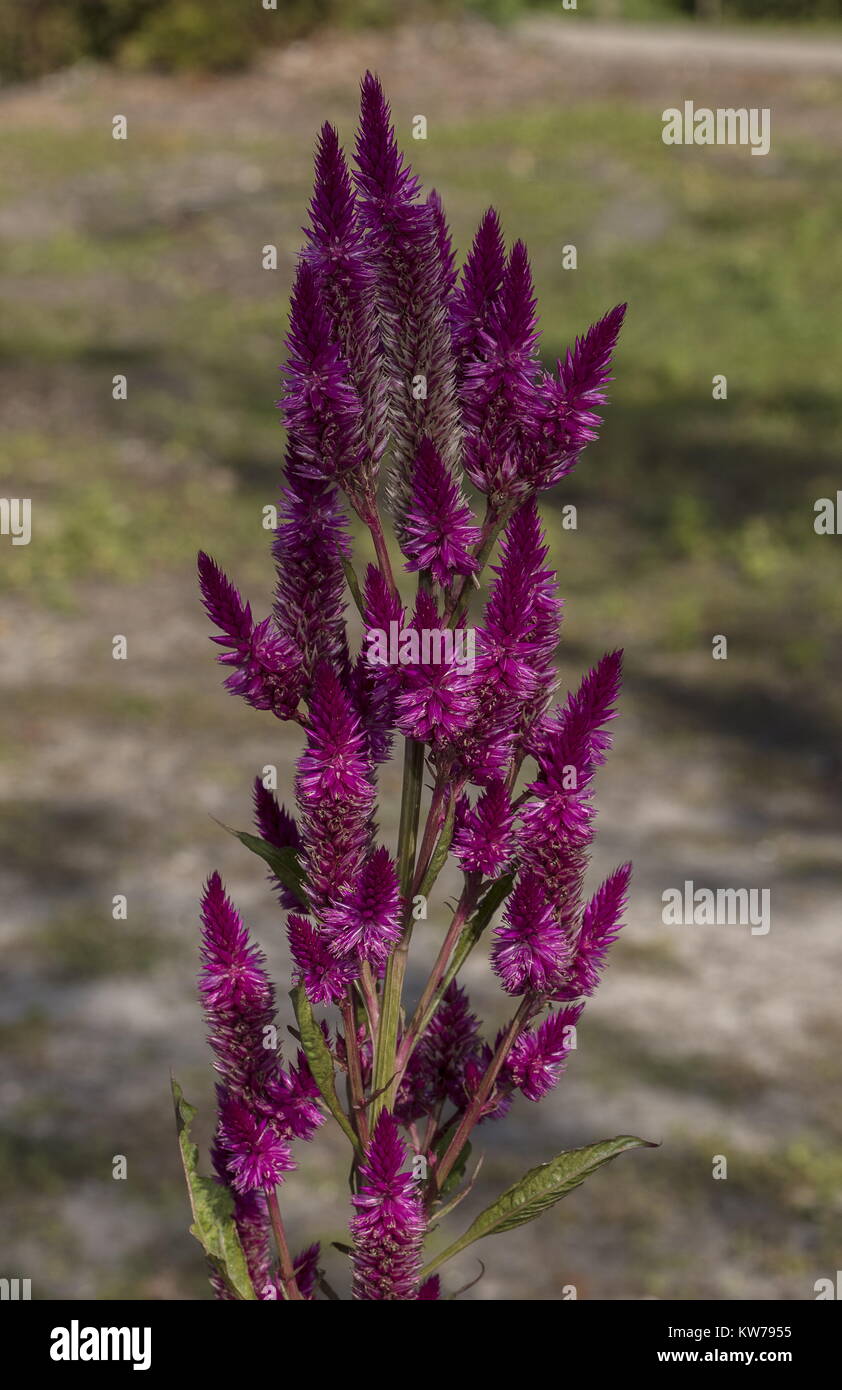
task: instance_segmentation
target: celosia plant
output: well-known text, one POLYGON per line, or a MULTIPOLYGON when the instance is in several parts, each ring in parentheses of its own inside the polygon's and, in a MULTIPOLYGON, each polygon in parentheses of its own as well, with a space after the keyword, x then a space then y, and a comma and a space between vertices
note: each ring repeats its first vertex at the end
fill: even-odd
POLYGON ((517 1093, 537 1103, 556 1085, 567 1063, 577 1023, 621 926, 631 868, 624 864, 586 901, 584 884, 594 826, 593 781, 606 752, 621 678, 621 652, 610 652, 556 708, 556 652, 561 614, 537 505, 538 496, 570 472, 597 431, 624 304, 591 327, 550 374, 541 368, 533 278, 523 242, 506 252, 497 213, 486 212, 459 277, 440 198, 423 196, 398 148, 383 90, 371 74, 365 76, 353 174, 330 124, 320 132, 310 220, 293 287, 280 408, 287 437, 285 476, 274 548, 278 576, 273 615, 259 621, 222 570, 204 552, 199 558, 200 585, 232 693, 302 729, 293 814, 258 778, 253 791, 257 834, 239 838, 269 864, 294 962, 295 1058, 283 1061, 275 1030, 275 994, 265 963, 216 873, 209 878, 202 905, 200 992, 219 1078, 213 1178, 199 1177, 189 1127, 192 1112, 176 1086, 176 1110, 197 1235, 206 1247, 217 1297, 300 1300, 334 1296, 315 1244, 294 1257, 288 1247, 277 1192, 320 1126, 332 1116, 352 1148, 349 1245, 352 1297, 367 1300, 438 1299, 438 1267, 472 1241, 533 1219, 605 1161, 645 1141, 626 1136, 564 1153, 521 1178, 449 1245, 438 1228, 473 1184, 471 1148, 479 1128, 504 1116, 517 1093), (511 1019, 494 1038, 486 1039, 457 974, 501 908, 490 946, 490 966, 512 1004, 511 1019), (404 989, 413 926, 435 931, 435 886, 450 856, 462 883, 429 978, 415 1000, 404 989), (396 851, 378 841, 376 773, 402 739, 403 783, 396 851), (350 512, 372 540, 374 558, 360 584, 351 547, 350 512), (352 655, 344 617, 351 599, 363 618, 362 650, 352 655), (387 544, 377 493, 381 468, 397 545, 387 544), (469 598, 488 582, 479 629, 467 628, 469 598), (478 521, 462 489, 465 474, 485 506, 478 521), (406 575, 398 586, 392 558, 400 554, 406 575))

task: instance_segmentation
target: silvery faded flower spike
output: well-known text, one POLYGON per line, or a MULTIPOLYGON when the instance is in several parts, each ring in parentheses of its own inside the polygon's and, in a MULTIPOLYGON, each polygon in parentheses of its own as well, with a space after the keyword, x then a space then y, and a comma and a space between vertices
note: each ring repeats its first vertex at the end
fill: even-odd
POLYGON ((506 252, 498 215, 486 212, 459 278, 439 195, 426 197, 400 151, 381 84, 365 75, 353 171, 331 125, 319 134, 310 221, 293 286, 280 407, 288 441, 276 537, 277 587, 272 614, 259 622, 215 560, 199 554, 201 592, 233 694, 301 727, 303 741, 290 810, 258 779, 254 786, 256 831, 238 837, 264 860, 286 923, 293 973, 296 1056, 283 1059, 267 963, 214 872, 203 896, 200 991, 218 1078, 212 1177, 200 1177, 189 1127, 193 1112, 174 1083, 178 1128, 197 1234, 207 1254, 218 1298, 297 1301, 337 1297, 335 1283, 359 1300, 435 1300, 443 1295, 437 1270, 472 1241, 536 1217, 601 1164, 644 1141, 627 1135, 563 1153, 519 1179, 448 1246, 426 1238, 474 1183, 467 1170, 477 1126, 504 1115, 517 1093, 536 1103, 556 1085, 568 1062, 579 1018, 621 927, 631 866, 617 868, 588 901, 584 886, 594 828, 593 779, 609 748, 623 654, 609 652, 555 710, 557 644, 562 613, 537 504, 538 494, 569 473, 596 434, 625 305, 613 309, 579 338, 552 374, 542 369, 532 269, 522 241, 506 252), (321 1125, 332 1119, 353 1149, 347 1277, 335 1273, 317 1243, 291 1254, 277 1193, 321 1125), (431 972, 417 1000, 405 996, 404 981, 418 901, 431 904, 422 930, 435 932, 437 878, 450 857, 462 883, 431 972), (488 1040, 456 976, 500 909, 491 937, 490 968, 515 1005, 508 1025, 488 1040), (397 845, 380 842, 376 771, 402 738, 403 786, 397 845), (468 601, 475 585, 488 588, 473 661, 466 665, 463 644, 429 639, 464 636, 468 601), (349 509, 370 534, 373 558, 360 585, 354 568, 349 509), (364 646, 353 654, 344 622, 349 592, 364 620, 364 646), (381 468, 397 545, 389 547, 377 495, 381 468), (372 633, 397 660, 370 659, 372 633), (475 520, 466 491, 484 496, 484 514, 475 520))

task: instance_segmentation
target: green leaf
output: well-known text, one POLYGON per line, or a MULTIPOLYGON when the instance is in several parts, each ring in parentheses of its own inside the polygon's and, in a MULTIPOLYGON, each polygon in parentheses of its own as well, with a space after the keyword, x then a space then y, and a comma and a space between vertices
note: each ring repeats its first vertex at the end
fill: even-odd
POLYGON ((418 892, 420 896, 427 897, 439 874, 447 858, 454 831, 456 801, 455 797, 451 797, 449 809, 426 872, 419 887, 418 892))
POLYGON ((335 1088, 333 1060, 321 1029, 315 1019, 303 985, 299 985, 290 992, 300 1033, 301 1043, 311 1071, 328 1108, 354 1147, 361 1153, 360 1141, 341 1105, 335 1088))
POLYGON ((341 560, 344 575, 355 604, 361 616, 365 619, 365 605, 358 578, 350 558, 342 555, 341 560))
POLYGON ((446 1261, 476 1241, 491 1234, 504 1232, 531 1221, 564 1197, 601 1166, 625 1151, 639 1147, 658 1147, 649 1141, 631 1136, 618 1137, 562 1153, 549 1162, 532 1169, 480 1214, 463 1235, 430 1263, 422 1272, 421 1278, 425 1278, 446 1261))
POLYGON ((238 838, 243 845, 263 859, 283 885, 296 896, 304 909, 309 911, 309 904, 304 888, 304 876, 300 864, 298 853, 293 847, 277 847, 259 837, 243 831, 238 831, 218 821, 227 832, 238 838))
POLYGON ((237 1299, 257 1301, 233 1216, 234 1204, 230 1193, 225 1186, 210 1178, 197 1174, 198 1148, 191 1138, 191 1126, 197 1111, 184 1098, 181 1088, 173 1076, 171 1082, 179 1146, 194 1220, 190 1232, 202 1246, 214 1271, 221 1276, 237 1299))
POLYGON ((486 929, 495 912, 510 892, 514 881, 513 874, 505 874, 495 881, 488 889, 480 902, 474 915, 461 932, 439 992, 443 994, 486 929))

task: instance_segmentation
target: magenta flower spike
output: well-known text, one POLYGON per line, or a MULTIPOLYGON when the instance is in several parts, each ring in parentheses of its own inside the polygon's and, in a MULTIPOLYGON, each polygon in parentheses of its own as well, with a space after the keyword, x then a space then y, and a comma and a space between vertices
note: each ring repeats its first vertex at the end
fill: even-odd
POLYGON ((316 159, 316 177, 304 255, 317 277, 323 305, 359 400, 364 448, 360 461, 363 487, 371 487, 376 481, 379 462, 388 442, 388 390, 380 364, 381 347, 378 326, 375 277, 370 261, 366 234, 359 217, 351 176, 335 128, 326 123, 320 134, 316 159))
POLYGON ((269 1120, 255 1113, 234 1096, 223 1094, 220 1099, 218 1141, 225 1153, 228 1172, 235 1191, 243 1194, 257 1190, 273 1190, 295 1166, 288 1146, 279 1136, 269 1120))
POLYGON ((558 1082, 568 1061, 568 1053, 574 1045, 575 1028, 584 1005, 576 1004, 549 1014, 537 1029, 525 1029, 513 1046, 506 1063, 507 1078, 528 1099, 534 1102, 541 1100, 558 1082))
POLYGON ((479 798, 474 808, 465 810, 453 841, 453 851, 465 872, 477 872, 492 879, 497 878, 509 865, 515 853, 514 812, 506 786, 501 779, 491 782, 479 798))
POLYGON ((454 294, 451 303, 451 322, 454 350, 463 373, 467 363, 479 359, 489 331, 491 316, 497 304, 503 280, 506 262, 505 244, 498 214, 492 207, 483 217, 465 262, 461 284, 454 294))
POLYGON ((507 993, 517 995, 529 992, 549 995, 558 985, 570 958, 570 949, 539 878, 535 873, 527 873, 518 880, 509 902, 503 923, 497 928, 492 956, 492 965, 507 993))
POLYGON ((567 354, 564 361, 557 361, 557 377, 543 376, 536 392, 530 433, 533 447, 529 457, 528 473, 536 488, 543 489, 553 485, 574 468, 582 448, 596 437, 601 418, 594 409, 605 402, 612 358, 627 307, 622 303, 592 326, 567 354))
POLYGON ((350 557, 347 518, 336 486, 305 477, 295 454, 288 450, 286 483, 281 496, 278 527, 273 544, 277 573, 274 612, 277 629, 292 645, 298 656, 298 681, 307 690, 320 660, 347 666, 348 656, 344 616, 345 604, 345 573, 342 563, 350 557))
POLYGON ((360 124, 356 143, 358 200, 361 221, 368 233, 368 247, 377 278, 377 299, 385 372, 390 388, 390 421, 394 462, 388 485, 398 539, 402 541, 411 485, 411 469, 423 438, 430 438, 446 468, 453 469, 461 457, 461 434, 456 371, 451 342, 448 303, 452 282, 449 243, 440 203, 419 201, 420 184, 399 152, 388 103, 379 80, 369 72, 362 82, 360 124))
POLYGON ((302 865, 312 908, 319 916, 334 904, 346 884, 354 881, 360 869, 373 832, 372 818, 375 796, 364 733, 350 694, 332 668, 325 663, 318 668, 313 684, 307 745, 298 763, 297 793, 302 841, 302 865))
POLYGON ((204 605, 209 616, 222 633, 210 640, 231 649, 217 658, 220 663, 235 668, 224 684, 231 693, 241 695, 256 709, 270 710, 280 718, 290 718, 296 712, 302 689, 298 654, 292 640, 277 631, 269 618, 254 625, 249 604, 243 602, 236 588, 208 555, 199 552, 199 576, 204 605))
POLYGON ((290 325, 287 341, 288 356, 284 374, 284 393, 280 403, 289 441, 301 476, 327 482, 340 482, 351 488, 354 474, 359 472, 363 460, 362 405, 350 377, 350 369, 334 336, 319 281, 310 263, 302 257, 291 296, 290 325))
POLYGON ((474 525, 469 506, 460 496, 453 478, 445 467, 431 440, 425 437, 420 444, 412 474, 410 506, 405 520, 404 552, 407 558, 406 569, 411 572, 426 570, 443 589, 449 587, 456 577, 473 573, 478 566, 473 553, 480 536, 480 529, 474 525))
POLYGON ((311 1003, 327 1005, 340 1003, 356 973, 353 961, 339 958, 331 949, 328 936, 316 928, 312 922, 297 914, 290 914, 288 921, 288 934, 290 950, 297 973, 297 979, 304 987, 311 1003))
MULTIPOLYGON (((570 471, 597 433, 626 306, 614 308, 574 342, 551 374, 542 368, 536 279, 523 241, 507 245, 497 211, 486 211, 460 270, 442 198, 424 191, 401 151, 383 86, 371 72, 363 78, 353 170, 332 124, 320 129, 304 245, 294 267, 280 406, 287 444, 272 551, 277 573, 272 615, 258 622, 235 585, 205 552, 199 555, 200 590, 231 692, 291 725, 296 770, 276 797, 271 755, 253 787, 255 833, 235 832, 270 878, 263 913, 282 917, 274 936, 288 955, 295 1059, 283 1060, 267 960, 214 873, 203 894, 199 991, 216 1075, 218 1116, 211 1150, 214 1178, 199 1178, 188 1130, 192 1110, 175 1089, 181 1148, 194 1201, 204 1199, 194 1229, 206 1248, 213 1295, 228 1301, 437 1301, 458 1295, 438 1270, 498 1219, 428 1243, 429 1232, 459 1221, 458 1204, 475 1187, 487 1125, 504 1120, 513 1105, 544 1101, 573 1062, 580 1015, 599 982, 627 908, 631 868, 625 863, 594 890, 585 888, 595 827, 595 777, 607 754, 621 681, 622 652, 608 652, 559 703, 557 654, 563 612, 537 499, 570 471), (294 1256, 285 1228, 302 1222, 292 1173, 306 1144, 327 1124, 347 1146, 351 1246, 334 1243, 328 1230, 294 1256), (468 961, 486 974, 509 1016, 502 1026, 484 1026, 462 983, 468 961), (476 521, 463 491, 471 485, 482 495, 483 519, 476 521), (414 932, 427 938, 426 966, 415 966, 414 932), (392 535, 377 499, 382 464, 392 535)), ((567 1151, 506 1188, 506 1229, 536 1216, 605 1161, 646 1141, 626 1136, 567 1151)))
POLYGON ((403 1169, 408 1155, 394 1118, 385 1109, 380 1115, 360 1170, 360 1191, 352 1199, 356 1214, 351 1223, 351 1232, 356 1246, 352 1259, 354 1275, 353 1296, 361 1300, 408 1301, 418 1299, 421 1250, 425 1229, 422 1198, 416 1180, 403 1169))
POLYGON ((360 872, 354 890, 348 893, 340 905, 328 911, 323 918, 323 927, 331 952, 340 957, 356 956, 376 967, 384 965, 391 950, 400 939, 399 912, 400 905, 395 866, 386 849, 380 846, 370 857, 360 872))
POLYGON ((597 890, 584 909, 580 929, 575 942, 575 952, 571 965, 569 980, 564 991, 558 993, 553 997, 560 999, 593 994, 599 982, 601 972, 605 967, 609 948, 617 938, 622 927, 622 918, 626 905, 632 865, 627 863, 615 870, 597 890))

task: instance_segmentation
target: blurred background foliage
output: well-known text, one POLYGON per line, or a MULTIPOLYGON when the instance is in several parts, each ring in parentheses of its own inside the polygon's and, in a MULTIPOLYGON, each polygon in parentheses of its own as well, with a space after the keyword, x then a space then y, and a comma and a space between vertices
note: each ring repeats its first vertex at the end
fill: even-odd
MULTIPOLYGON (((83 59, 115 61, 131 67, 167 70, 222 71, 240 68, 266 43, 291 41, 327 25, 361 27, 386 25, 399 17, 403 21, 445 17, 466 11, 504 24, 529 10, 563 11, 565 0, 406 0, 398 7, 393 0, 276 0, 275 10, 264 9, 256 0, 109 0, 0 0, 0 77, 13 80, 36 77, 83 59)), ((702 21, 833 22, 842 18, 842 0, 596 0, 586 8, 590 16, 615 19, 645 19, 696 18, 702 21)))

